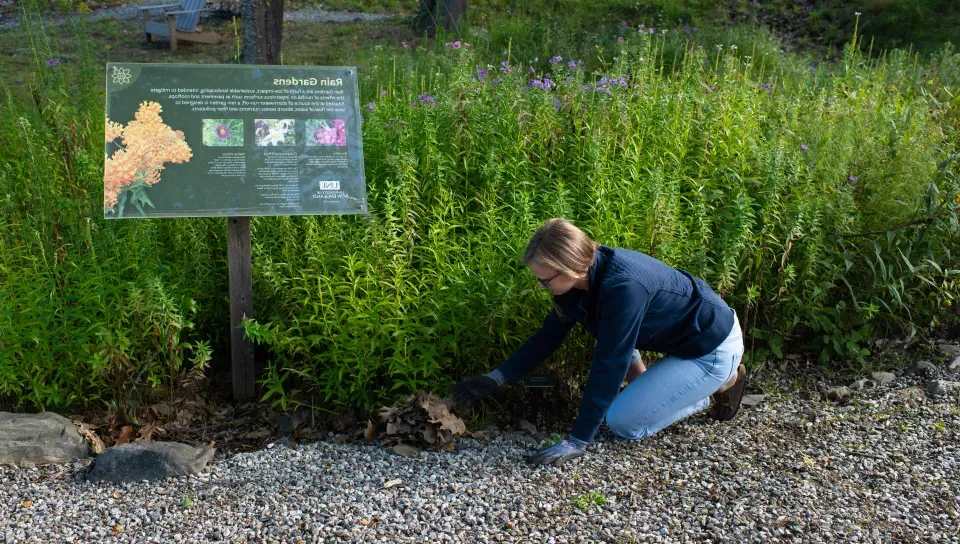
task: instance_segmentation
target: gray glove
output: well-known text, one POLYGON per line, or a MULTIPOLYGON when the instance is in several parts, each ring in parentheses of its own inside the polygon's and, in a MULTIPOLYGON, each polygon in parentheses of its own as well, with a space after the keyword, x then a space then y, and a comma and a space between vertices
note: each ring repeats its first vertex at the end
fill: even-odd
POLYGON ((548 447, 542 450, 530 458, 529 462, 533 464, 538 464, 559 466, 563 465, 566 461, 583 456, 586 452, 587 443, 571 436, 568 440, 563 441, 548 447))

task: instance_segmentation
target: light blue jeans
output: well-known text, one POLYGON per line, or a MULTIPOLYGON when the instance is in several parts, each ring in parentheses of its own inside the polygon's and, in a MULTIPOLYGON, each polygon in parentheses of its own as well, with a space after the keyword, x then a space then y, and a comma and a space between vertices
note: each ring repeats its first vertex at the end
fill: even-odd
POLYGON ((606 421, 612 432, 624 438, 635 440, 650 436, 673 423, 709 407, 710 397, 736 373, 744 351, 743 337, 736 315, 734 325, 726 339, 713 351, 702 357, 687 360, 667 355, 635 379, 617 396, 607 412, 606 421))

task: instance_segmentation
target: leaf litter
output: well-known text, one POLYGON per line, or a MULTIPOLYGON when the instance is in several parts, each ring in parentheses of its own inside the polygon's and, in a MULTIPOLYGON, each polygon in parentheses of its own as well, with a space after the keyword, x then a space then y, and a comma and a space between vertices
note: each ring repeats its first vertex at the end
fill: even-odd
POLYGON ((379 438, 383 447, 392 449, 400 455, 416 455, 416 447, 441 451, 455 449, 455 438, 466 433, 466 426, 462 419, 453 412, 454 404, 452 399, 443 399, 429 392, 422 392, 417 395, 412 395, 392 407, 385 407, 380 410, 378 422, 369 421, 363 436, 368 442, 379 438))

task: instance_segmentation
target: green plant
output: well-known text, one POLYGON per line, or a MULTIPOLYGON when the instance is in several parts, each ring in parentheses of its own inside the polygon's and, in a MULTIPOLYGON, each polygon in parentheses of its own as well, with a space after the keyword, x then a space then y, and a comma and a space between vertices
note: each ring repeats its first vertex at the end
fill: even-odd
MULTIPOLYGON (((441 392, 463 374, 485 372, 508 356, 540 323, 551 303, 518 260, 530 234, 548 217, 566 216, 604 244, 637 249, 702 277, 736 308, 746 335, 748 365, 813 344, 825 365, 858 364, 877 335, 920 334, 957 320, 958 184, 956 169, 960 57, 948 47, 926 60, 903 50, 870 57, 857 33, 836 65, 809 66, 805 58, 785 52, 770 34, 749 27, 672 29, 669 4, 641 14, 632 3, 618 1, 583 18, 579 7, 551 22, 532 16, 545 2, 521 5, 495 4, 504 16, 488 29, 459 38, 471 46, 447 47, 444 37, 409 48, 386 46, 364 53, 361 75, 364 163, 371 217, 259 217, 252 220, 255 317, 242 326, 266 353, 265 400, 286 410, 303 405, 375 407, 426 388, 441 392)), ((150 395, 169 395, 228 345, 224 222, 221 218, 107 222, 103 218, 103 67, 90 53, 84 24, 78 20, 71 65, 45 66, 58 52, 42 28, 29 27, 36 80, 28 96, 5 94, 0 119, 0 399, 21 408, 42 409, 95 402, 122 405, 150 395)), ((582 383, 590 354, 590 338, 576 332, 552 360, 559 384, 582 383)))
POLYGON ((582 495, 575 500, 575 505, 581 510, 586 510, 594 505, 599 506, 605 505, 607 501, 605 495, 599 492, 589 492, 582 495))

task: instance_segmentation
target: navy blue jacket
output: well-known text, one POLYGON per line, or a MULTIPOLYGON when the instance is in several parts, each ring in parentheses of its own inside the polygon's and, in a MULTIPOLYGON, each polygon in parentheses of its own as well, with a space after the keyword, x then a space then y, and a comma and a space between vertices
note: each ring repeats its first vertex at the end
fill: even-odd
POLYGON ((641 252, 600 246, 590 269, 588 291, 574 288, 566 293, 553 297, 563 316, 554 308, 546 317, 541 328, 496 369, 510 383, 518 381, 556 351, 574 325, 579 322, 596 340, 590 373, 571 435, 586 442, 592 441, 626 375, 634 349, 662 353, 687 359, 704 356, 718 347, 732 331, 735 313, 706 283, 683 270, 674 268, 641 252))

